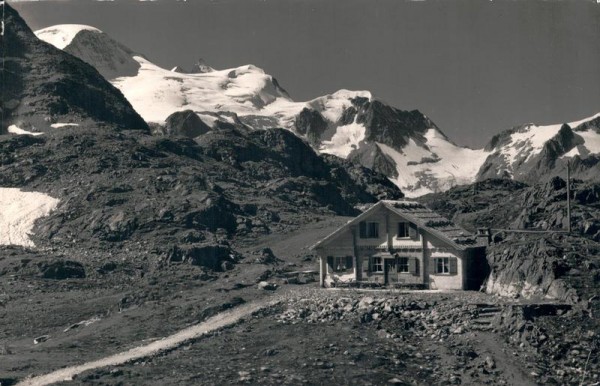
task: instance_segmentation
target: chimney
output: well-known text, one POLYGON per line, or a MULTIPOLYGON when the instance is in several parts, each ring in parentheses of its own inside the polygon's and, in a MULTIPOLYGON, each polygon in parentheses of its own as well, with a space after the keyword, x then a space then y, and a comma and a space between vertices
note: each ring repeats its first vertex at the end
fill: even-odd
POLYGON ((490 245, 492 241, 492 237, 491 230, 490 228, 478 228, 477 231, 477 236, 478 244, 490 245))

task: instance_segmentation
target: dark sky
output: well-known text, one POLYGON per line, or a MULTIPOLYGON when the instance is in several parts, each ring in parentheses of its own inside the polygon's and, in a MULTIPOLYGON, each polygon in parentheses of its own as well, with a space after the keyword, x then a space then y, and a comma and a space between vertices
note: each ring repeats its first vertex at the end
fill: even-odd
POLYGON ((214 68, 226 68, 253 63, 275 77, 296 101, 306 100, 341 89, 368 89, 378 98, 402 109, 418 109, 428 116, 457 143, 480 147, 494 134, 518 124, 531 122, 546 124, 576 120, 600 112, 600 5, 594 0, 568 1, 413 1, 389 0, 204 0, 141 2, 121 0, 97 2, 84 0, 35 2, 9 1, 35 29, 62 23, 88 24, 99 28, 159 65, 169 68, 178 65, 189 68, 200 56, 214 68))

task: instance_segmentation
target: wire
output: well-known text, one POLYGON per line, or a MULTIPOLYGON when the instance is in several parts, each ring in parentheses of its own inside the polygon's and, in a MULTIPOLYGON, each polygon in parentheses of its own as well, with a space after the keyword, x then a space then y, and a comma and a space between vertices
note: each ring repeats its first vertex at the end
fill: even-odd
POLYGON ((6 110, 5 101, 5 91, 6 87, 5 78, 5 59, 6 55, 5 48, 5 0, 0 0, 0 4, 2 7, 2 15, 0 37, 0 48, 2 51, 2 60, 1 71, 2 83, 0 86, 1 90, 0 103, 0 112, 1 116, 0 121, 0 135, 4 129, 5 115, 5 108, 6 110))

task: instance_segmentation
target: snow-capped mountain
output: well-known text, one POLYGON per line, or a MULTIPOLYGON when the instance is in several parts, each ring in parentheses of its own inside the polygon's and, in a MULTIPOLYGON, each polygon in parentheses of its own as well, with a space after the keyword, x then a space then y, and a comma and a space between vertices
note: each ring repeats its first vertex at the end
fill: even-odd
POLYGON ((242 125, 252 129, 283 127, 306 139, 317 151, 356 161, 386 175, 410 197, 446 190, 455 185, 467 184, 479 179, 502 176, 525 180, 542 166, 553 171, 555 161, 539 161, 542 157, 572 156, 578 153, 580 157, 597 152, 600 135, 595 127, 583 128, 583 124, 594 119, 571 123, 569 129, 561 130, 561 125, 545 126, 527 125, 512 129, 493 138, 487 148, 475 150, 456 145, 428 118, 418 111, 403 111, 375 99, 370 92, 342 90, 304 102, 294 102, 275 79, 256 66, 248 65, 217 71, 200 60, 189 73, 178 66, 170 70, 161 68, 93 27, 71 26, 53 26, 37 32, 39 37, 79 57, 99 69, 125 96, 145 120, 168 129, 157 132, 186 133, 206 132, 206 128, 216 128, 220 123, 242 125), (207 127, 192 128, 189 122, 200 122, 189 115, 191 110, 207 127), (167 119, 175 112, 185 112, 185 118, 167 119), (171 122, 185 122, 186 128, 175 129, 171 122))
MULTIPOLYGON (((363 165, 384 173, 409 196, 444 190, 454 185, 472 182, 485 157, 485 151, 460 147, 451 142, 432 121, 418 111, 399 110, 373 98, 370 92, 342 90, 304 102, 295 102, 271 75, 252 65, 216 71, 201 59, 189 73, 179 67, 169 70, 161 68, 92 27, 63 25, 46 28, 37 32, 40 38, 83 59, 94 66, 117 87, 148 122, 164 125, 170 115, 183 110, 192 110, 208 127, 214 127, 216 121, 231 122, 233 112, 236 120, 253 129, 281 127, 291 130, 308 141, 317 151, 359 161, 363 165), (133 73, 131 61, 137 62, 137 71, 133 73), (464 159, 470 159, 468 166, 464 166, 464 159)), ((183 132, 197 132, 188 128, 183 132)))
MULTIPOLYGON (((570 123, 541 126, 533 124, 518 126, 494 136, 484 150, 491 152, 479 171, 478 180, 494 177, 509 177, 521 181, 532 182, 557 173, 566 167, 566 162, 571 160, 576 164, 585 159, 587 164, 587 169, 597 166, 595 160, 600 154, 600 114, 588 118, 570 123)), ((586 171, 581 169, 580 174, 586 171)))

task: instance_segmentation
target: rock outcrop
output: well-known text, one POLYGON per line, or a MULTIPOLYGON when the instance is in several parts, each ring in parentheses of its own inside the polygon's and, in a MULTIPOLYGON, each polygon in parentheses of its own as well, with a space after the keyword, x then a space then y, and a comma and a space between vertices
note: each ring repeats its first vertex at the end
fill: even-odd
POLYGON ((492 243, 487 249, 487 257, 491 272, 486 284, 486 291, 503 296, 533 298, 550 298, 573 303, 594 297, 600 275, 600 261, 598 257, 600 250, 600 185, 592 182, 572 181, 571 234, 567 234, 568 227, 566 182, 557 177, 547 182, 530 186, 510 180, 486 180, 469 186, 453 188, 447 192, 421 198, 436 211, 445 215, 468 229, 474 230, 479 227, 492 228, 492 243))
POLYGON ((166 120, 163 132, 164 135, 182 136, 190 138, 194 138, 204 134, 211 130, 211 127, 206 124, 196 113, 190 110, 185 110, 171 114, 166 120))

